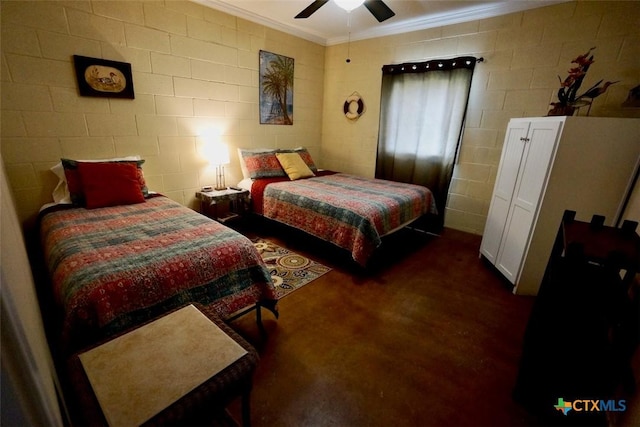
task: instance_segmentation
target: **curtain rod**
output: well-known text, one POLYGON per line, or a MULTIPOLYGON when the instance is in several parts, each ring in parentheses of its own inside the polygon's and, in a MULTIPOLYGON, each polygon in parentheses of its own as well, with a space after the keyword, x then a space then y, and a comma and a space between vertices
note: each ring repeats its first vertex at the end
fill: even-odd
POLYGON ((383 74, 419 73, 429 71, 458 69, 461 68, 473 69, 477 63, 485 61, 483 57, 478 58, 471 56, 464 56, 460 57, 445 59, 436 59, 420 62, 414 62, 398 64, 386 65, 382 67, 383 74))

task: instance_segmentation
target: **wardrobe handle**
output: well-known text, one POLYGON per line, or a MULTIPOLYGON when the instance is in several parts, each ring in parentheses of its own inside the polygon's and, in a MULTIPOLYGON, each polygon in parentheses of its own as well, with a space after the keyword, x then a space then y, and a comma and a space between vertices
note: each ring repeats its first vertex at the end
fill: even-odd
POLYGON ((526 142, 525 143, 530 141, 530 139, 525 137, 521 137, 520 139, 522 142, 526 142))

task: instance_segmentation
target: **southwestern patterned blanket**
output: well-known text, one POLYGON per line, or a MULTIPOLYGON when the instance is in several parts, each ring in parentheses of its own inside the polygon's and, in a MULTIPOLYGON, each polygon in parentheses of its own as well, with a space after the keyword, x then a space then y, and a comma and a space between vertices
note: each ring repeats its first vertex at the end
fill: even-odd
POLYGON ((65 349, 77 349, 142 323, 187 303, 211 304, 221 319, 257 303, 274 309, 276 296, 271 277, 253 243, 244 236, 165 197, 149 198, 145 203, 90 210, 70 207, 43 212, 41 219, 41 235, 45 258, 52 279, 53 293, 57 303, 62 309, 62 344, 65 349))
POLYGON ((425 214, 436 212, 435 202, 430 190, 422 186, 377 179, 369 179, 341 173, 326 173, 312 178, 280 182, 269 181, 262 185, 255 181, 252 187, 252 196, 262 201, 261 212, 266 217, 305 231, 349 251, 356 262, 365 267, 371 254, 381 243, 381 237, 392 232, 425 214))

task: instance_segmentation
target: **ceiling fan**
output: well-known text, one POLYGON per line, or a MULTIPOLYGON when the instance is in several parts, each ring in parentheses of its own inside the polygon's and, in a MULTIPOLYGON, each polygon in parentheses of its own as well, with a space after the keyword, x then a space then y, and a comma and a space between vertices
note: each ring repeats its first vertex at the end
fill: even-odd
MULTIPOLYGON (((340 7, 349 12, 363 4, 373 15, 380 23, 396 15, 382 0, 333 0, 340 7)), ((329 0, 315 0, 307 7, 297 15, 295 17, 296 19, 307 18, 317 11, 322 6, 329 2, 329 0)))

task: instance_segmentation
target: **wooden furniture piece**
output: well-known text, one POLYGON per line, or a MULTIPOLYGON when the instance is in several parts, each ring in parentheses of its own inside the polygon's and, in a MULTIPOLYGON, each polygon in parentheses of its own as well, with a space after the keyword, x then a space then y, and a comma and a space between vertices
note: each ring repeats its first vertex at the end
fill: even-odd
MULTIPOLYGON (((224 408, 229 403, 239 397, 242 399, 242 425, 250 426, 250 396, 253 375, 259 359, 257 351, 218 317, 213 309, 197 304, 194 306, 223 332, 243 349, 246 353, 145 422, 141 425, 211 425, 228 424, 229 417, 224 408)), ((72 405, 72 416, 79 425, 99 426, 108 424, 80 357, 84 352, 73 355, 68 363, 70 380, 76 400, 77 408, 72 405)), ((119 335, 121 337, 140 328, 136 328, 119 335)), ((145 325, 150 325, 166 316, 163 316, 145 325)), ((173 312, 187 308, 194 309, 193 307, 186 306, 173 312)), ((112 343, 112 339, 102 344, 112 343)), ((173 377, 169 373, 168 378, 173 377)))
POLYGON ((519 372, 513 397, 542 418, 542 424, 578 425, 607 424, 604 411, 583 411, 584 405, 566 415, 555 408, 560 398, 566 402, 578 400, 602 400, 610 411, 625 410, 615 399, 634 392, 635 384, 631 363, 639 339, 638 335, 640 311, 636 275, 640 270, 640 238, 636 232, 637 222, 625 221, 621 228, 607 227, 603 216, 594 215, 590 223, 575 220, 575 212, 567 211, 563 217, 544 279, 531 314, 525 335, 519 372), (623 395, 615 395, 622 389, 623 395))
POLYGON ((514 285, 514 293, 532 295, 537 294, 552 248, 557 228, 566 209, 582 212, 599 212, 607 218, 607 225, 614 225, 619 217, 631 188, 640 157, 640 119, 579 117, 512 118, 507 129, 498 172, 481 245, 480 252, 502 274, 514 285))
POLYGON ((226 190, 200 191, 196 192, 196 197, 200 202, 200 213, 219 222, 224 223, 243 216, 249 212, 250 206, 250 192, 246 190, 224 189, 226 190))

